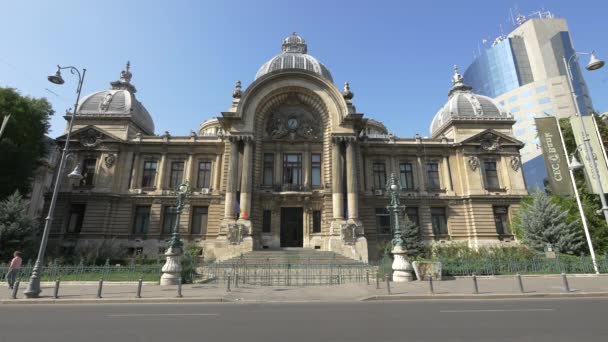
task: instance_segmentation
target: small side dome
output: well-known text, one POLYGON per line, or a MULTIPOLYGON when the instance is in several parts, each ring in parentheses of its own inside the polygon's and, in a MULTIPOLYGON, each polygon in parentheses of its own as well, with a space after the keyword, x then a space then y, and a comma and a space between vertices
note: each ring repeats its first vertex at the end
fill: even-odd
POLYGON ((120 79, 111 83, 112 88, 109 90, 99 91, 91 94, 85 97, 79 102, 76 114, 77 117, 86 117, 106 119, 115 118, 129 118, 147 134, 154 135, 154 123, 151 116, 145 107, 135 97, 136 88, 130 82, 132 75, 130 71, 130 63, 127 62, 126 69, 122 71, 120 79))
POLYGON ((471 87, 463 83, 463 77, 459 72, 457 66, 454 66, 454 74, 452 78, 453 87, 449 90, 447 103, 435 114, 430 127, 431 137, 435 138, 454 120, 490 121, 505 120, 513 120, 513 116, 499 107, 491 98, 482 95, 474 94, 471 87))
POLYGON ((282 53, 272 58, 261 66, 256 75, 255 80, 266 74, 273 72, 292 70, 303 70, 315 73, 319 75, 333 83, 333 79, 329 70, 313 56, 307 54, 308 49, 305 40, 295 32, 283 40, 282 47, 282 53))
POLYGON ((213 117, 207 120, 206 120, 200 125, 198 135, 201 136, 220 136, 224 134, 224 130, 219 121, 216 117, 213 117))

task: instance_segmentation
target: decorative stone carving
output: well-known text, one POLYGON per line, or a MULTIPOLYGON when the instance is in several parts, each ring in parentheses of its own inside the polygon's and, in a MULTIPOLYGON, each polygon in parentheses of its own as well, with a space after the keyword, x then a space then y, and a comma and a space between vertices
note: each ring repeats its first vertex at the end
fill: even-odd
POLYGON ((98 145, 99 143, 99 139, 101 138, 101 134, 97 131, 94 129, 88 129, 80 138, 80 142, 83 146, 88 147, 94 147, 98 145))
POLYGON ((243 228, 244 228, 242 224, 235 223, 233 224, 228 224, 228 232, 227 237, 230 244, 235 245, 240 245, 243 240, 243 228))
POLYGON ((501 145, 500 144, 500 137, 496 136, 492 133, 488 133, 483 136, 483 137, 480 143, 481 150, 482 149, 486 151, 496 151, 500 150, 501 145))
POLYGON ((521 161, 518 156, 513 156, 510 161, 510 165, 511 167, 514 171, 518 171, 521 166, 521 161))
POLYGON ((105 112, 108 110, 113 98, 113 93, 107 93, 104 97, 100 103, 99 107, 100 111, 105 112))
POLYGON ((106 168, 111 168, 114 164, 116 160, 116 155, 112 154, 110 154, 106 156, 105 159, 104 158, 106 168))
POLYGON ((357 225, 352 223, 342 224, 341 234, 343 240, 346 245, 355 245, 357 239, 357 235, 356 233, 357 229, 357 225))
POLYGON ((472 171, 476 171, 476 170, 479 166, 479 159, 475 156, 470 156, 468 159, 468 164, 470 168, 472 171))
POLYGON ((272 139, 279 140, 283 139, 292 140, 298 139, 313 140, 321 138, 321 119, 299 106, 282 105, 268 119, 266 126, 266 132, 272 139))

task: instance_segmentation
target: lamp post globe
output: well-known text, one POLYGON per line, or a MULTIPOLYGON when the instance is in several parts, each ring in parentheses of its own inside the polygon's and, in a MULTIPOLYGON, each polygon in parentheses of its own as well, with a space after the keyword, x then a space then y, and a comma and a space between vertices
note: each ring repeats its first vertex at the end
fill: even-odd
POLYGON ((58 69, 54 75, 49 75, 47 78, 50 82, 55 84, 60 85, 64 84, 65 82, 61 75, 60 68, 58 65, 58 69))

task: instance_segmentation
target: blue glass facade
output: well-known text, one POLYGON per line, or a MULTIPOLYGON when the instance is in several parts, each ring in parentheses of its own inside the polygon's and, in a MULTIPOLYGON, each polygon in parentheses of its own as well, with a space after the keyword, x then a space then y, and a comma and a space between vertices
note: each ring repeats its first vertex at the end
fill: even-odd
MULTIPOLYGON (((557 52, 555 55, 559 66, 560 64, 560 75, 567 75, 564 62, 561 56, 564 55, 567 61, 575 54, 575 52, 568 32, 562 31, 551 39, 552 48, 557 52)), ((574 57, 571 63, 572 83, 575 94, 577 94, 577 101, 582 115, 589 114, 583 95, 584 91, 582 84, 583 82, 580 67, 574 57)))
POLYGON ((466 83, 473 87, 473 91, 479 94, 494 98, 520 86, 516 64, 512 48, 510 39, 505 39, 486 50, 469 66, 465 72, 464 77, 466 83))

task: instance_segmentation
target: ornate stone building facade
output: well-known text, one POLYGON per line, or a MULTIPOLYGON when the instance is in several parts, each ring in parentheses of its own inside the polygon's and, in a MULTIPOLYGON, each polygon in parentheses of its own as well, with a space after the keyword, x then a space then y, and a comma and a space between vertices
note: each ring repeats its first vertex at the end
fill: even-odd
MULTIPOLYGON (((440 242, 463 241, 472 246, 515 243, 507 226, 522 197, 527 194, 520 166, 520 143, 512 135, 513 117, 499 108, 491 99, 473 94, 456 69, 448 101, 433 119, 430 138, 402 138, 389 134, 384 125, 357 112, 348 82, 341 92, 334 84, 329 70, 307 52, 307 43, 295 33, 283 41, 282 52, 260 67, 253 83, 245 89, 237 82, 229 110, 203 124, 188 136, 155 135, 151 115, 137 99, 128 63, 119 80, 111 83, 111 89, 94 93, 84 98, 78 106, 73 133, 72 163, 61 177, 65 177, 77 165, 85 177, 77 184, 65 182, 58 202, 51 237, 53 243, 69 249, 84 241, 116 240, 131 252, 154 257, 164 250, 176 219, 173 208, 176 186, 187 180, 191 189, 187 205, 178 223, 181 234, 187 242, 201 246, 206 259, 223 260, 249 251, 290 247, 329 250, 362 261, 377 258, 382 246, 390 240, 390 218, 387 211, 386 181, 392 172, 397 176, 402 186, 401 196, 409 218, 420 226, 423 240, 440 242)), ((66 140, 63 135, 56 140, 61 144, 66 140)))

